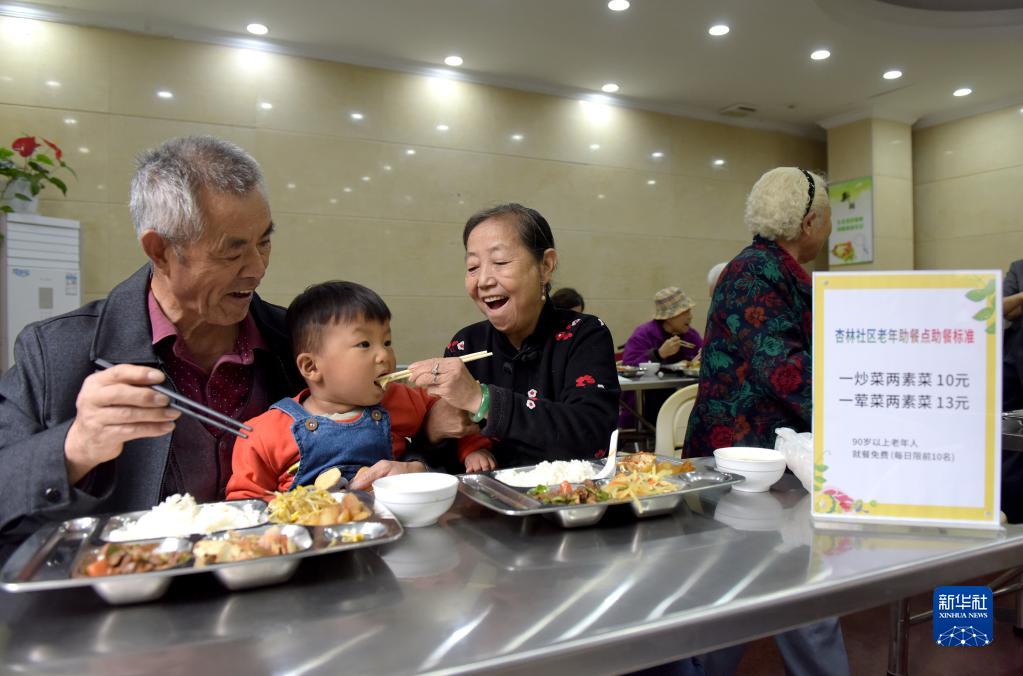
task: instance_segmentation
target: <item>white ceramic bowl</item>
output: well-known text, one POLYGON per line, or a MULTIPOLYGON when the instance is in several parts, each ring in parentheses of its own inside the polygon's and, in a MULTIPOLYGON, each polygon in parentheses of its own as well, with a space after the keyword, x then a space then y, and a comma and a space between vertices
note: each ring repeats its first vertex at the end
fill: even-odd
POLYGON ((639 367, 643 369, 647 375, 655 375, 660 368, 661 364, 658 362, 640 362, 639 367))
POLYGON ((714 450, 716 467, 720 470, 745 476, 746 481, 733 485, 734 490, 742 492, 764 492, 780 479, 786 468, 785 456, 781 452, 771 449, 748 447, 728 447, 714 450))
POLYGON ((411 528, 432 525, 451 507, 457 494, 459 480, 455 476, 441 473, 406 473, 380 478, 373 482, 373 491, 376 499, 389 509, 404 526, 411 528))

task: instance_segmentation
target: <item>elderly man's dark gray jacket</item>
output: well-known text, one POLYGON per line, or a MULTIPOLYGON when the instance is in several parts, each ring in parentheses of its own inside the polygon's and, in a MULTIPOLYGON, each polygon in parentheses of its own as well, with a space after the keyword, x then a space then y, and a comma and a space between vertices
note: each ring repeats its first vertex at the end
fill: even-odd
MULTIPOLYGON (((150 268, 148 264, 112 290, 107 299, 92 302, 75 311, 30 325, 18 337, 15 348, 15 366, 0 377, 0 541, 23 537, 45 521, 60 520, 93 513, 145 509, 157 504, 172 435, 127 442, 120 457, 98 467, 88 478, 87 491, 69 485, 63 453, 65 438, 76 413, 76 398, 85 377, 94 372, 93 360, 101 357, 113 363, 129 363, 162 367, 153 347, 147 300, 150 268)), ((275 359, 269 371, 270 401, 297 393, 304 385, 292 361, 283 308, 264 302, 256 295, 250 306, 252 316, 275 359)))

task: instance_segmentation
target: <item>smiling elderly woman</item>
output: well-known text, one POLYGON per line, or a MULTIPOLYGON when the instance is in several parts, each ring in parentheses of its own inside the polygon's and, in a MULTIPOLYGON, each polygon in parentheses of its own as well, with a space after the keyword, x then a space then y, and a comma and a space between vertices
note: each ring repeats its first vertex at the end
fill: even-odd
MULTIPOLYGON (((546 460, 594 457, 607 448, 609 435, 615 427, 619 391, 610 332, 598 317, 555 308, 549 299, 551 278, 558 260, 550 225, 537 211, 518 204, 505 204, 477 213, 468 220, 462 234, 466 253, 466 291, 487 319, 460 330, 446 348, 445 357, 412 363, 413 381, 482 424, 481 433, 492 438, 497 465, 503 467, 537 463, 546 460), (483 350, 493 352, 493 357, 465 364, 455 357, 483 350)), ((491 470, 489 463, 468 469, 491 470)))
POLYGON ((781 426, 809 432, 811 417, 811 279, 800 264, 811 261, 826 243, 831 230, 831 211, 824 179, 809 172, 791 167, 780 167, 767 172, 755 184, 747 200, 745 220, 755 240, 726 265, 715 287, 708 316, 698 396, 689 423, 685 448, 689 455, 708 456, 717 448, 732 446, 774 447, 775 429, 781 426))

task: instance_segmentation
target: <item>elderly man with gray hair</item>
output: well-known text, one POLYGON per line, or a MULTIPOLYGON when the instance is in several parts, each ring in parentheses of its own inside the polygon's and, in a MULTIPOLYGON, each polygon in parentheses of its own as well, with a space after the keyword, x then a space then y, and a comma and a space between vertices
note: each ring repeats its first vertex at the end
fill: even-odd
POLYGON ((233 437, 170 408, 168 398, 147 386, 160 383, 223 414, 244 420, 266 410, 270 403, 299 391, 303 385, 292 359, 284 309, 262 301, 255 292, 268 267, 273 226, 262 174, 255 160, 239 147, 212 137, 176 138, 142 154, 131 186, 130 207, 138 239, 149 262, 101 299, 69 313, 30 325, 17 337, 14 366, 0 380, 0 458, 5 470, 0 478, 0 538, 21 536, 43 522, 103 511, 147 509, 170 494, 189 492, 200 502, 219 499, 230 474, 233 437), (114 367, 94 373, 97 358, 113 363, 114 367))

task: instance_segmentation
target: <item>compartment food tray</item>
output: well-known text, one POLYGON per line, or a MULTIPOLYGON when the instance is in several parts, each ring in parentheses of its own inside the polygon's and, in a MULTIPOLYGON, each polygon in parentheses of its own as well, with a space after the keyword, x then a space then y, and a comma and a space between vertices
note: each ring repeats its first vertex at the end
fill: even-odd
MULTIPOLYGON (((297 552, 238 561, 195 565, 194 555, 185 563, 176 567, 148 572, 89 577, 81 571, 107 541, 103 537, 110 531, 108 524, 120 524, 145 512, 79 518, 44 527, 28 538, 9 559, 0 572, 0 588, 9 592, 22 592, 90 586, 107 601, 114 604, 147 601, 162 597, 173 577, 212 572, 227 588, 234 590, 277 583, 289 579, 303 558, 385 544, 399 539, 403 533, 402 526, 389 510, 377 502, 369 519, 328 526, 308 526, 266 523, 232 530, 240 535, 258 535, 275 525, 299 547, 297 552), (341 541, 346 534, 363 537, 358 543, 341 541)), ((110 544, 127 545, 157 543, 161 551, 190 551, 198 541, 226 538, 227 530, 216 533, 126 541, 110 544)))
MULTIPOLYGON (((678 489, 671 492, 630 500, 610 500, 594 504, 574 505, 552 505, 543 503, 527 494, 528 488, 511 486, 502 482, 494 476, 499 470, 475 474, 460 474, 460 490, 472 500, 496 512, 512 516, 544 515, 566 528, 582 527, 595 524, 603 517, 609 507, 629 504, 637 517, 644 518, 672 512, 678 505, 684 496, 706 490, 733 485, 746 479, 740 475, 718 471, 710 464, 697 459, 693 471, 667 477, 668 481, 678 485, 678 489)), ((684 460, 663 456, 656 456, 657 462, 668 462, 675 465, 683 464, 684 460)), ((593 465, 596 472, 602 467, 602 463, 594 461, 593 465)), ((514 468, 520 470, 529 470, 536 466, 514 468)), ((598 486, 605 484, 605 480, 595 482, 598 486)))

